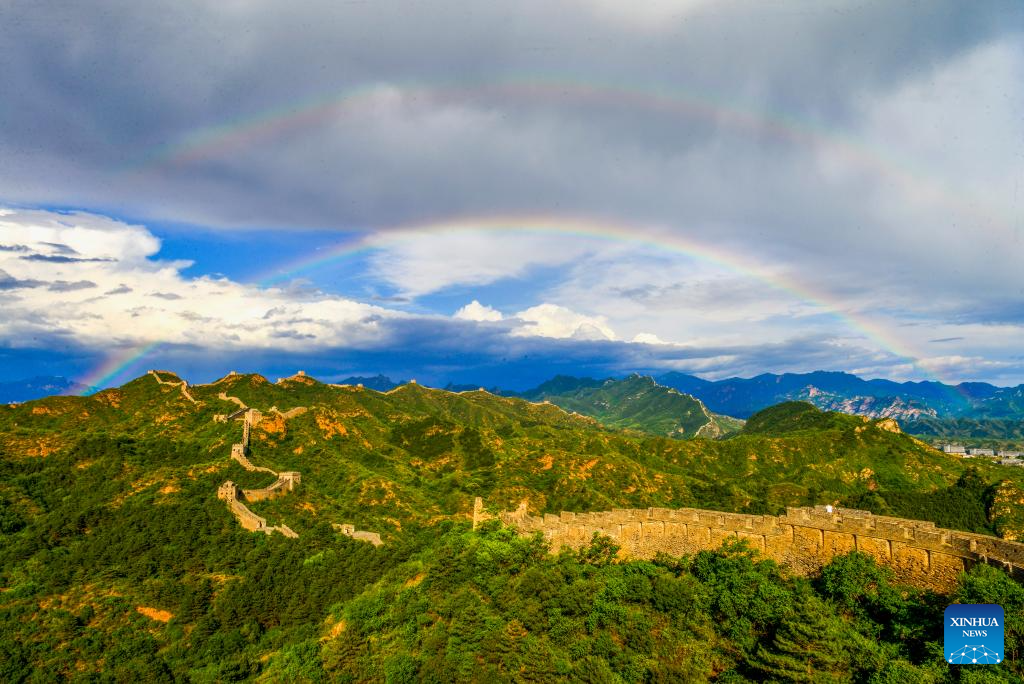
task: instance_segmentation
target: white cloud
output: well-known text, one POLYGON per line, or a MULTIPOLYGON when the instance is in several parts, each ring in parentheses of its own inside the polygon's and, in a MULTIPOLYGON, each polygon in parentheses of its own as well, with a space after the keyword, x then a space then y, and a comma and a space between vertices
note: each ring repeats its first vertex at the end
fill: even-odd
POLYGON ((588 316, 554 304, 544 303, 514 314, 516 318, 523 322, 522 326, 514 330, 512 334, 519 336, 536 336, 556 338, 570 338, 586 340, 613 340, 617 339, 613 330, 609 327, 607 319, 603 316, 588 316))
POLYGON ((642 332, 637 334, 633 337, 632 342, 642 344, 651 344, 662 345, 666 343, 656 335, 651 333, 642 332))
POLYGON ((501 312, 489 306, 480 304, 477 300, 475 300, 460 308, 454 315, 456 319, 481 322, 492 322, 504 320, 501 312))
POLYGON ((431 229, 398 232, 382 236, 378 251, 371 257, 371 270, 376 277, 399 289, 404 297, 417 297, 457 285, 479 286, 526 274, 531 268, 560 266, 581 258, 598 247, 592 240, 515 232, 516 222, 509 221, 508 230, 473 229, 470 221, 465 229, 447 229, 442 226, 431 229))
POLYGON ((85 346, 101 348, 162 342, 197 346, 204 349, 263 348, 296 351, 381 341, 380 319, 400 317, 398 312, 334 296, 277 289, 261 289, 222 278, 187 278, 180 273, 190 262, 153 260, 161 242, 146 229, 88 213, 62 214, 47 211, 7 209, 0 218, 0 239, 4 245, 19 245, 29 250, 0 250, 0 272, 4 272, 3 317, 0 321, 0 338, 18 347, 56 335, 66 336, 85 346))

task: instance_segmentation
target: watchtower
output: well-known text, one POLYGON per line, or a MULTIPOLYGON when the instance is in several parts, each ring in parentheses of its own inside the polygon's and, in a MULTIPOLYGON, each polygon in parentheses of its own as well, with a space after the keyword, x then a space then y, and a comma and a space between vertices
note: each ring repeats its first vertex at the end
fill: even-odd
POLYGON ((301 480, 301 473, 296 471, 290 471, 286 472, 282 472, 278 474, 279 481, 285 482, 289 491, 293 491, 296 485, 300 484, 301 480))
POLYGON ((230 480, 223 483, 218 489, 217 496, 218 498, 229 502, 237 500, 238 496, 238 486, 230 480))

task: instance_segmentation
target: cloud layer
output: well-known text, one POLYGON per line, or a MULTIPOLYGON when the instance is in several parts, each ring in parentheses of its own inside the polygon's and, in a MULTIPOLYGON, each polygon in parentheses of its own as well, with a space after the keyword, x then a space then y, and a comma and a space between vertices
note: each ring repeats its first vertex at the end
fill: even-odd
MULTIPOLYGON (((672 364, 718 373, 827 367, 882 374, 1023 381, 1024 225, 1020 222, 1024 168, 1024 5, 1014 0, 915 3, 658 0, 625 6, 607 0, 386 3, 156 2, 137 7, 109 0, 87 3, 11 2, 1 11, 0 202, 15 207, 0 214, 0 338, 9 348, 127 349, 154 341, 199 350, 415 355, 408 348, 423 334, 442 334, 452 355, 479 349, 478 365, 540 350, 568 358, 585 349, 599 365, 672 364), (377 299, 334 287, 327 272, 306 273, 312 284, 262 288, 220 276, 216 253, 190 264, 162 256, 155 224, 207 231, 337 231, 371 246, 356 276, 391 296, 377 299), (515 232, 516 217, 542 217, 565 230, 515 232), (571 231, 590 222, 616 225, 617 241, 571 231), (475 219, 506 224, 506 231, 465 229, 475 219), (657 247, 681 243, 702 246, 704 256, 657 247), (78 207, 73 214, 39 208, 78 207)), ((438 346, 427 361, 438 369, 457 367, 438 346)))

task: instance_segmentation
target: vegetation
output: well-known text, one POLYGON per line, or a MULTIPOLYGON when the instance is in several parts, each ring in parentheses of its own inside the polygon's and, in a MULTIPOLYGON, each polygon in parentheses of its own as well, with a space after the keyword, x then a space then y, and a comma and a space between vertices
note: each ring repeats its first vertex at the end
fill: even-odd
MULTIPOLYGON (((382 677, 395 681, 548 681, 556 679, 591 682, 642 681, 808 681, 813 682, 1014 681, 1021 671, 1009 655, 1006 667, 966 673, 942 660, 941 627, 945 599, 891 584, 889 575, 869 557, 857 553, 837 558, 814 580, 794 578, 740 544, 683 558, 661 558, 655 561, 613 562, 614 547, 601 538, 579 553, 548 555, 542 539, 519 537, 493 526, 475 534, 454 529, 413 563, 404 564, 336 613, 337 638, 321 648, 321 660, 304 673, 312 678, 318 675, 317 664, 338 681, 366 681, 382 677)), ((998 571, 981 567, 964 578, 955 599, 966 602, 997 600, 1008 610, 1007 654, 1020 653, 1024 640, 1024 589, 998 571)))
POLYGON ((740 420, 710 413, 700 400, 671 388, 659 385, 650 377, 633 375, 621 380, 611 379, 603 382, 559 376, 527 394, 533 400, 547 400, 567 410, 590 416, 610 427, 630 429, 666 437, 686 437, 701 436, 716 438, 737 432, 744 422, 740 420))
POLYGON ((472 495, 506 508, 527 497, 533 510, 593 510, 654 505, 774 512, 781 507, 843 499, 866 508, 986 532, 992 486, 1019 492, 1015 469, 979 463, 976 471, 879 422, 788 407, 756 418, 744 433, 727 440, 679 440, 619 432, 558 408, 476 392, 457 394, 408 385, 386 394, 296 378, 274 385, 257 376, 234 376, 218 384, 190 388, 196 403, 148 376, 88 398, 56 397, 0 410, 0 681, 233 681, 259 677, 266 681, 702 681, 916 681, 1020 681, 1022 588, 1000 572, 979 567, 962 580, 954 601, 1002 603, 1010 620, 1007 644, 1018 657, 985 672, 946 667, 940 659, 941 610, 950 599, 894 586, 885 572, 858 555, 837 559, 817 578, 799 579, 741 547, 649 562, 619 560, 610 541, 599 539, 579 554, 549 555, 541 540, 521 538, 492 524, 472 533, 466 521, 472 495), (247 472, 227 456, 242 424, 212 420, 237 408, 220 392, 265 411, 253 435, 253 461, 277 470, 301 470, 303 482, 292 495, 252 505, 258 514, 296 529, 298 540, 244 532, 214 492, 228 478, 247 488, 267 485, 267 474, 247 472), (380 548, 339 535, 331 524, 344 522, 381 533, 386 543, 380 548), (287 420, 269 409, 309 408, 287 420))
POLYGON ((918 420, 902 422, 902 426, 906 432, 926 438, 940 438, 946 441, 954 441, 966 445, 1009 450, 1024 451, 1024 420, 955 418, 947 419, 922 418, 918 420))

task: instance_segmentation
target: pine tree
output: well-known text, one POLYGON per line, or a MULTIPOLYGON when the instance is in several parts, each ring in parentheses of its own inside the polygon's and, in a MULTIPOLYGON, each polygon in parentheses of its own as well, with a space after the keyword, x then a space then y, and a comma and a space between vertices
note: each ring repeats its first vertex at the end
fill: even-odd
POLYGON ((864 638, 840 618, 835 616, 828 604, 808 595, 805 600, 797 602, 795 614, 783 622, 777 631, 770 647, 760 646, 752 664, 770 679, 797 682, 847 682, 852 681, 854 667, 860 664, 855 658, 857 653, 864 651, 864 638))

